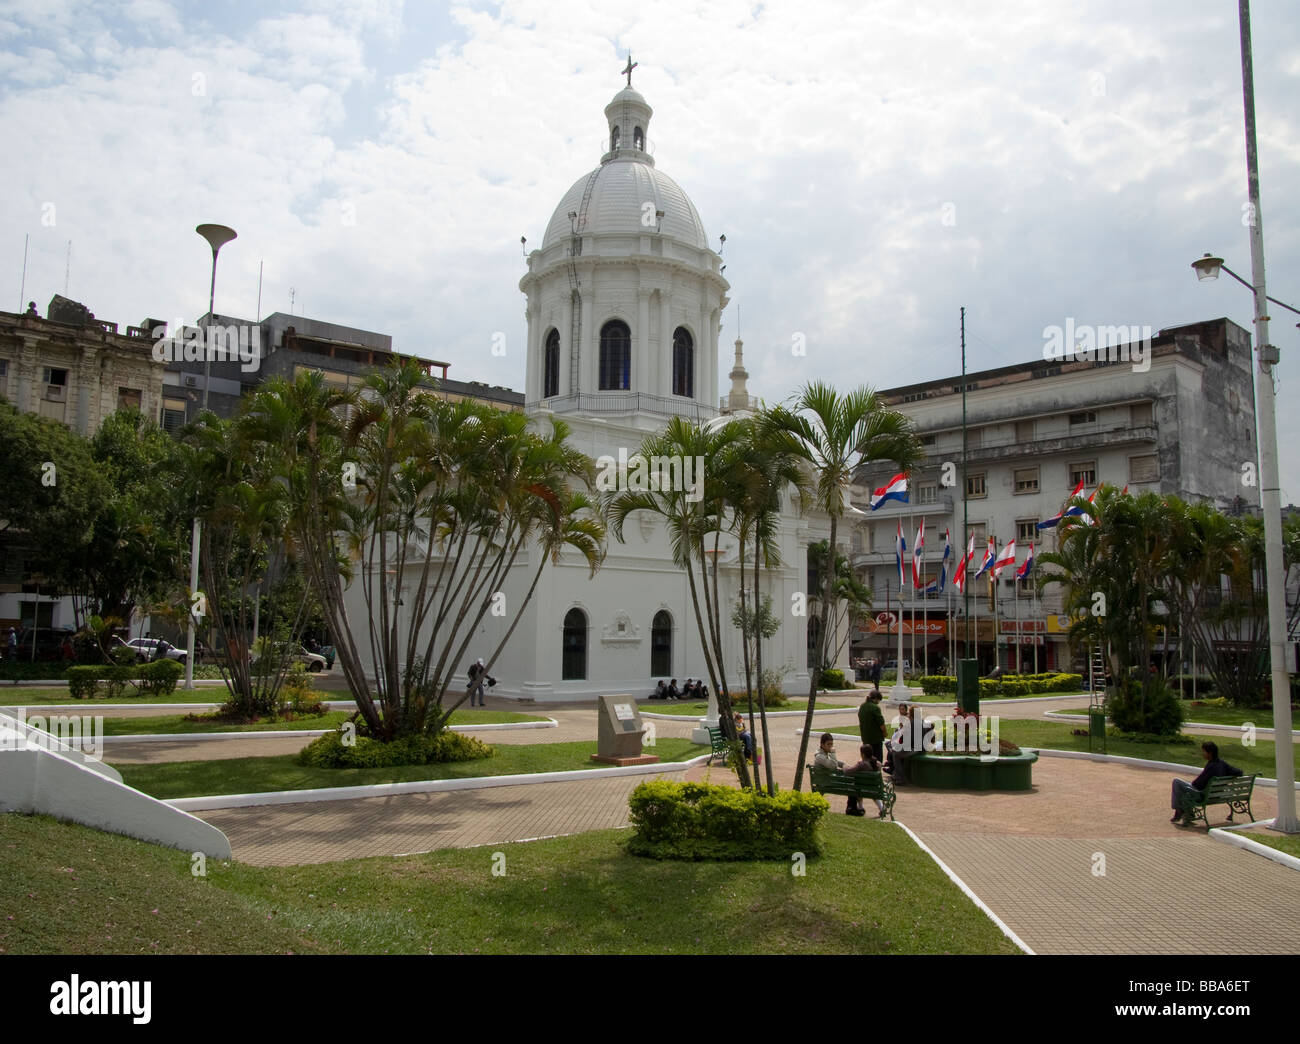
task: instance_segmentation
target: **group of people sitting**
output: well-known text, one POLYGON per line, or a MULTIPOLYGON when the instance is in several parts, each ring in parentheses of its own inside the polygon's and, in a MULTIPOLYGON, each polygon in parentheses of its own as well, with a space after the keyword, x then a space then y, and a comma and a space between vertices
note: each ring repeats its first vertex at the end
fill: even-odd
MULTIPOLYGON (((824 733, 821 738, 819 751, 814 758, 814 768, 820 767, 831 770, 840 770, 846 773, 880 773, 883 768, 871 744, 863 743, 860 747, 860 760, 852 766, 847 766, 835 757, 834 738, 831 733, 824 733)), ((854 816, 866 816, 860 797, 850 796, 847 800, 846 814, 854 816)), ((885 818, 885 808, 880 799, 875 799, 879 818, 885 818)))
POLYGON ((699 701, 708 699, 708 686, 701 680, 694 680, 687 678, 682 688, 678 688, 677 679, 673 678, 670 682, 659 681, 655 691, 651 694, 650 699, 699 701))

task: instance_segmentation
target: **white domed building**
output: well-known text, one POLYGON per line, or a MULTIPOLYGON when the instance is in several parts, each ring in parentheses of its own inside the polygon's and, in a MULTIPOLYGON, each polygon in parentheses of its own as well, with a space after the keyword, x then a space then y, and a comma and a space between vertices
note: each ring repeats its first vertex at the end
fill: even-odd
MULTIPOLYGON (((653 110, 629 85, 604 108, 609 131, 599 166, 573 183, 550 216, 541 248, 531 252, 520 287, 527 299, 526 409, 536 426, 560 417, 571 427, 570 443, 595 458, 635 454, 643 439, 676 415, 700 423, 749 405, 738 339, 730 395, 718 400, 718 337, 729 288, 698 211, 680 186, 656 166, 648 133, 653 110)), ((642 511, 627 521, 623 544, 610 535, 607 559, 593 579, 577 552, 567 551, 544 571, 531 603, 493 669, 497 696, 550 701, 593 699, 604 693, 650 694, 659 679, 707 676, 685 572, 674 564, 665 525, 642 511)), ((792 601, 807 591, 807 546, 829 534, 828 520, 804 519, 788 509, 779 537, 784 568, 765 573, 766 591, 785 624, 764 646, 764 665, 788 668, 786 689, 807 692, 807 617, 791 615, 792 601)), ((732 642, 725 667, 732 690, 744 685, 739 637, 729 620, 741 586, 734 539, 719 560, 723 626, 732 642)), ((505 590, 509 617, 486 619, 469 661, 496 648, 536 567, 519 561, 505 590)))

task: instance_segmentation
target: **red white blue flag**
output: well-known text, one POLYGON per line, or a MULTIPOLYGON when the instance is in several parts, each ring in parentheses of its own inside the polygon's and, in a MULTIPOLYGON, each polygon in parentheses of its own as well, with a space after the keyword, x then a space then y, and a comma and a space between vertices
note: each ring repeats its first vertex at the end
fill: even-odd
POLYGON ((906 549, 905 543, 901 528, 901 517, 898 522, 896 544, 896 556, 899 574, 900 584, 900 591, 905 582, 904 561, 904 556, 906 549))
POLYGON ((947 574, 951 549, 950 548, 950 538, 949 529, 945 529, 945 542, 937 588, 937 593, 942 594, 944 590, 947 579, 947 574))
POLYGON ((964 593, 968 567, 974 556, 974 534, 970 538, 967 551, 960 560, 954 573, 954 584, 960 593, 964 593))
MULTIPOLYGON (((1037 531, 1056 527, 1065 515, 1080 515, 1083 511, 1077 507, 1071 507, 1067 508, 1063 505, 1062 509, 1056 516, 1040 522, 1036 526, 1037 531)), ((1082 479, 1066 500, 1066 504, 1075 497, 1079 495, 1084 485, 1082 479)))
POLYGON ((870 500, 870 510, 874 511, 890 500, 896 500, 904 503, 908 502, 908 490, 906 473, 900 473, 892 478, 883 486, 874 491, 870 500))
POLYGON ((976 580, 993 566, 996 555, 994 539, 990 536, 987 546, 984 558, 979 569, 975 575, 976 580))
POLYGON ((923 584, 921 572, 924 543, 924 519, 922 519, 918 531, 913 553, 912 571, 913 590, 922 590, 923 584))
POLYGON ((1015 574, 1016 578, 1022 580, 1027 578, 1032 570, 1034 559, 1034 548, 1032 540, 1031 542, 1028 556, 1025 561, 1018 569, 1015 574))

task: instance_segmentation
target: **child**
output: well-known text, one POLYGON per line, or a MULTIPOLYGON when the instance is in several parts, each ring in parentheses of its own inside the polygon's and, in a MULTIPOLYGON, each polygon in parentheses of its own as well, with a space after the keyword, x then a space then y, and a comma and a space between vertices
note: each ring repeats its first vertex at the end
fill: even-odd
MULTIPOLYGON (((845 773, 881 773, 881 765, 875 756, 873 748, 867 744, 863 744, 860 748, 861 760, 851 767, 845 769, 845 773)), ((849 806, 846 810, 847 814, 862 816, 866 814, 859 798, 853 797, 849 799, 849 806)), ((884 818, 885 810, 881 799, 875 799, 878 812, 878 818, 884 818)))

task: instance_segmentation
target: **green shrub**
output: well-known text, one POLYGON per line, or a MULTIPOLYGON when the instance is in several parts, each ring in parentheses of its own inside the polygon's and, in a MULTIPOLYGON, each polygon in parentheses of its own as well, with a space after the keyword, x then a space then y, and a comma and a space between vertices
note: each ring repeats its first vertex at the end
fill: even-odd
POLYGON ((8 659, 0 660, 0 680, 15 682, 33 680, 53 680, 65 678, 67 669, 64 663, 49 661, 33 661, 22 658, 22 650, 19 649, 19 659, 8 659))
POLYGON ((630 853, 657 859, 710 860, 788 860, 793 852, 815 855, 821 852, 820 823, 830 805, 822 795, 788 792, 769 797, 762 792, 746 791, 700 783, 680 783, 658 780, 639 785, 628 799, 633 832, 626 845, 630 853))
POLYGON ((343 731, 334 731, 317 738, 298 754, 297 763, 304 766, 328 768, 362 768, 428 764, 472 760, 494 756, 493 749, 480 741, 451 730, 446 730, 436 735, 407 736, 387 743, 359 734, 352 745, 345 744, 343 731))
POLYGON ((176 683, 184 675, 184 666, 173 660, 165 659, 138 666, 135 670, 139 695, 155 697, 169 695, 175 690, 176 683))
POLYGON ((1140 685, 1134 685, 1128 690, 1117 690, 1107 699, 1106 706, 1107 714, 1114 725, 1122 733, 1142 733, 1165 737, 1179 734, 1183 717, 1181 704, 1175 693, 1157 679, 1148 682, 1144 699, 1140 685))
POLYGON ((128 684, 137 676, 139 669, 134 663, 129 665, 104 665, 71 667, 66 671, 71 696, 76 699, 103 698, 117 698, 123 695, 128 684))
POLYGON ((844 673, 841 669, 829 668, 824 668, 821 672, 819 683, 819 688, 827 690, 841 690, 854 687, 845 681, 844 673))
POLYGON ((303 663, 293 663, 286 673, 280 692, 281 705, 280 710, 282 714, 289 713, 305 715, 323 714, 325 709, 318 694, 314 691, 312 677, 303 663))

